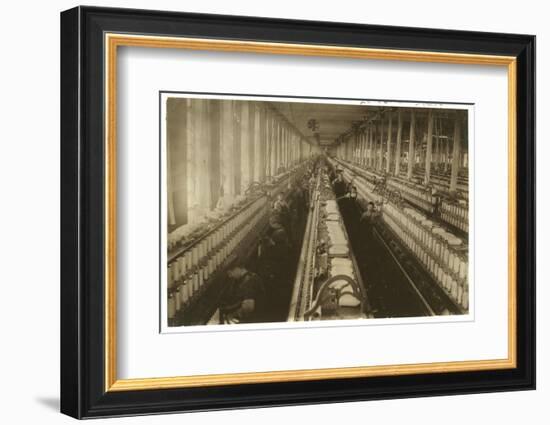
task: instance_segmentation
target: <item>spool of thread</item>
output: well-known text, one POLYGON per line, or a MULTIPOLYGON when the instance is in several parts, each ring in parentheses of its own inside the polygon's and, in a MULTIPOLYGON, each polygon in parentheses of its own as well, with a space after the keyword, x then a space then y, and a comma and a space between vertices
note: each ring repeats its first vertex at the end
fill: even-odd
POLYGON ((186 266, 186 260, 184 255, 178 257, 178 266, 180 273, 181 276, 185 276, 187 267, 186 266))
POLYGON ((449 274, 445 271, 443 278, 443 284, 445 289, 449 291, 450 289, 450 278, 449 274))
POLYGON ((199 284, 198 282, 199 288, 203 288, 202 287, 206 278, 205 275, 205 269, 203 268, 202 267, 199 271, 199 284))
POLYGON ((460 262, 458 254, 454 254, 453 261, 453 272, 457 275, 459 274, 460 266, 460 262))
POLYGON ((197 260, 197 264, 200 264, 204 255, 205 251, 205 241, 203 240, 199 242, 198 247, 197 260))
POLYGON ((167 276, 168 288, 170 288, 172 287, 174 283, 173 276, 172 266, 169 263, 167 270, 167 276))
POLYGON ((192 253, 191 251, 187 251, 185 254, 186 268, 186 273, 188 273, 192 268, 192 253))
POLYGON ((447 244, 446 246, 446 242, 443 242, 443 263, 447 266, 445 267, 449 268, 449 250, 447 244))
POLYGON ((176 312, 180 312, 179 311, 181 307, 180 291, 180 287, 179 286, 176 290, 175 297, 174 295, 176 312))
POLYGON ((173 278, 174 282, 176 282, 178 281, 180 276, 179 267, 177 260, 170 263, 172 270, 173 278))
POLYGON ((190 286, 188 281, 185 281, 183 285, 182 284, 181 297, 181 302, 184 304, 186 304, 190 298, 189 287, 190 286))
POLYGON ((198 291, 199 287, 199 273, 197 272, 196 271, 193 275, 192 281, 193 285, 193 293, 195 293, 198 291))
POLYGON ((451 278, 451 296, 456 300, 458 300, 458 296, 457 293, 458 289, 458 285, 455 279, 453 278, 451 278))
POLYGON ((207 238, 202 241, 202 245, 201 260, 200 259, 201 263, 203 261, 205 256, 207 255, 208 251, 208 240, 207 238))
POLYGON ((193 269, 197 267, 198 263, 198 258, 199 249, 197 245, 195 245, 192 249, 192 267, 193 269))
POLYGON ((461 304, 464 309, 468 309, 469 303, 469 292, 468 288, 464 288, 462 296, 462 300, 461 304))
POLYGON ((467 263, 465 259, 463 258, 462 258, 458 261, 460 262, 459 269, 459 275, 461 279, 466 279, 467 273, 467 263))
POLYGON ((175 317, 176 311, 176 302, 174 298, 173 294, 169 294, 167 303, 167 307, 168 319, 172 319, 175 317))

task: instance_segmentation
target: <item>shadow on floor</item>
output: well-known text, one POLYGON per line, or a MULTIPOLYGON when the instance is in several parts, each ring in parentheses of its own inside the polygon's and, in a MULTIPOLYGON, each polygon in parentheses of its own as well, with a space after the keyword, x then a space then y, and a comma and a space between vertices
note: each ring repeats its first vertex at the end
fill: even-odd
POLYGON ((60 407, 59 397, 36 397, 35 400, 40 404, 50 409, 57 411, 59 411, 60 407))

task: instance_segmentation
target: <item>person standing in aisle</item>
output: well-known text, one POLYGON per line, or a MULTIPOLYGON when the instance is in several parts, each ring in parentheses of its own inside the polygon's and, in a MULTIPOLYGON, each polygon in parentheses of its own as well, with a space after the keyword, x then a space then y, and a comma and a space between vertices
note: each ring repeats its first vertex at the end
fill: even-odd
POLYGON ((285 200, 282 192, 279 192, 276 197, 276 199, 273 205, 273 209, 272 216, 276 216, 278 217, 277 221, 282 224, 287 235, 290 235, 292 231, 290 212, 290 208, 288 204, 285 200))
POLYGON ((372 265, 377 263, 383 248, 376 234, 375 226, 379 218, 380 214, 376 209, 374 202, 368 202, 367 208, 360 217, 359 224, 361 241, 361 245, 365 250, 368 257, 371 261, 372 265))
POLYGON ((227 272, 228 281, 223 294, 220 309, 220 318, 222 322, 227 324, 236 323, 252 323, 265 322, 267 317, 266 312, 266 296, 264 284, 258 275, 248 270, 243 265, 233 265, 227 272))
POLYGON ((287 234, 280 220, 280 218, 276 213, 271 215, 269 222, 270 226, 266 236, 265 251, 265 260, 271 279, 268 292, 270 303, 269 309, 274 316, 279 320, 285 320, 288 307, 287 303, 293 282, 291 276, 293 272, 292 247, 287 234))
POLYGON ((336 174, 336 179, 332 182, 335 195, 337 199, 342 199, 345 195, 347 192, 347 185, 343 177, 343 171, 339 169, 337 169, 336 174))

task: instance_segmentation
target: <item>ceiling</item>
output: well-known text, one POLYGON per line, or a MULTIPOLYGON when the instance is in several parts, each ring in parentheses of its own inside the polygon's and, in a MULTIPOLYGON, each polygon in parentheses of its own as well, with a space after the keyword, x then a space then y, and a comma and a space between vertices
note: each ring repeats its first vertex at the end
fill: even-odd
MULTIPOLYGON (((350 131, 354 123, 360 123, 368 120, 379 121, 386 118, 384 112, 390 110, 395 111, 399 108, 390 108, 383 106, 351 105, 341 104, 286 102, 270 102, 271 106, 280 113, 312 144, 317 145, 315 132, 319 134, 319 145, 326 146, 333 144, 339 136, 350 131), (307 126, 311 119, 317 122, 317 129, 314 131, 307 126)), ((417 109, 417 123, 421 125, 421 120, 425 119, 427 109, 417 109)), ((403 118, 403 124, 409 123, 409 113, 404 113, 403 118)), ((448 116, 451 110, 442 110, 437 114, 448 116)), ((397 126, 394 121, 394 132, 397 126)))
POLYGON ((313 144, 317 144, 315 133, 319 133, 319 142, 322 146, 334 143, 335 139, 350 129, 354 122, 359 122, 367 119, 372 108, 356 105, 348 105, 309 103, 279 102, 272 102, 272 106, 277 110, 291 123, 313 144), (317 124, 317 130, 313 131, 308 126, 308 122, 313 119, 317 124))

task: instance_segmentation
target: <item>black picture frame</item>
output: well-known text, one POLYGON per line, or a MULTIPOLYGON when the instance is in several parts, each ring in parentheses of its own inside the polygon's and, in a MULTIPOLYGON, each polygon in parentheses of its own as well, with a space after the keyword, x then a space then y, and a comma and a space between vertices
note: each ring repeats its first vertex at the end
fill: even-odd
POLYGON ((77 7, 61 12, 61 412, 77 418, 84 418, 268 406, 305 404, 535 389, 535 36, 529 35, 459 31, 215 15, 109 8, 77 7), (515 56, 517 60, 517 367, 513 369, 287 382, 114 392, 105 392, 104 291, 104 204, 105 172, 103 136, 104 132, 104 36, 106 32, 129 33, 304 44, 515 56))

